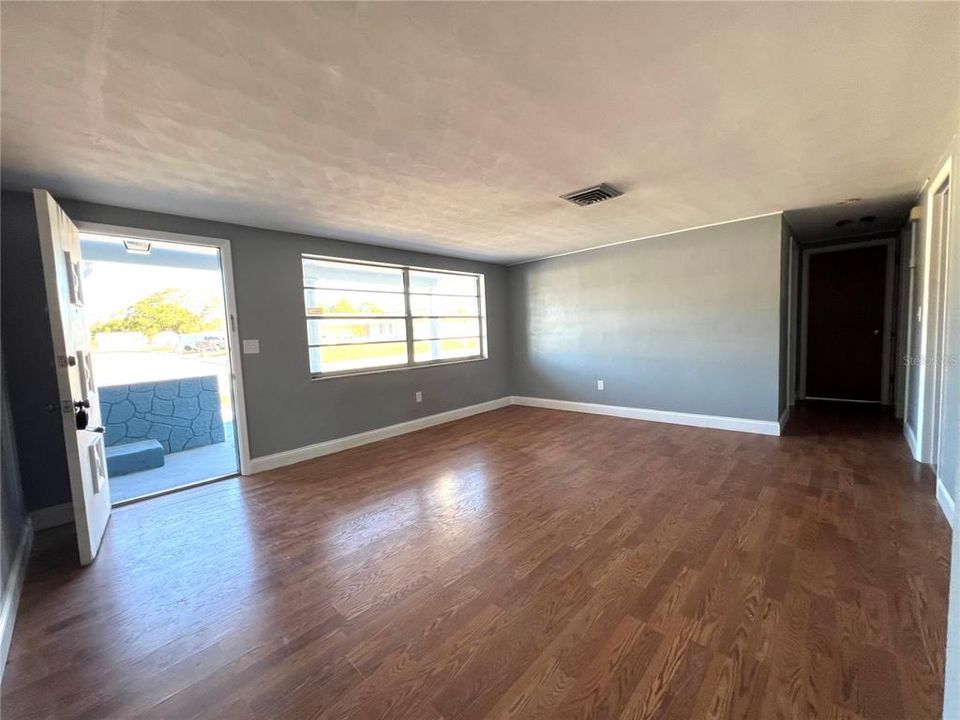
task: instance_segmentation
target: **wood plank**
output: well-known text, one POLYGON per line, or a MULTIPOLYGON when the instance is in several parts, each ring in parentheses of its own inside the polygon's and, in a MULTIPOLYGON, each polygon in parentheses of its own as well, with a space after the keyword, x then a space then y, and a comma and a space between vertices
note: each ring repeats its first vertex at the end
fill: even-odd
POLYGON ((37 535, 0 700, 3 718, 290 718, 448 720, 491 718, 829 718, 856 720, 938 718, 942 701, 949 531, 935 503, 933 474, 911 462, 898 424, 878 411, 797 408, 788 435, 775 438, 520 407, 507 408, 255 476, 217 483, 125 507, 115 513, 96 563, 76 568, 75 539, 60 529, 37 535))

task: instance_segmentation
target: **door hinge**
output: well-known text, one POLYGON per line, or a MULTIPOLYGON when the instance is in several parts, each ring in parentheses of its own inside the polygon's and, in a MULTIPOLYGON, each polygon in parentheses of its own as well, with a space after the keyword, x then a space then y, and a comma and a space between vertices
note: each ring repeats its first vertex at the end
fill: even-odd
POLYGON ((231 313, 230 318, 231 330, 236 333, 236 325, 235 316, 231 313))

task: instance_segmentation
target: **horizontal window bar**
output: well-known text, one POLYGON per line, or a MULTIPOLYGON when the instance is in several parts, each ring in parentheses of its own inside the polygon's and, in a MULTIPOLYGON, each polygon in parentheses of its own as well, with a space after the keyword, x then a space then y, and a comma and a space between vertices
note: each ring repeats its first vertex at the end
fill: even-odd
MULTIPOLYGON (((368 293, 385 294, 402 296, 406 294, 402 289, 394 290, 375 289, 369 288, 352 287, 346 288, 303 284, 304 290, 320 290, 328 292, 347 293, 361 293, 366 294, 368 293)), ((475 297, 471 295, 469 297, 475 297)))
POLYGON ((414 314, 410 316, 414 319, 439 319, 462 320, 478 320, 484 316, 476 315, 420 315, 414 314))
POLYGON ((409 265, 396 264, 379 261, 354 259, 350 259, 334 256, 329 256, 306 253, 302 253, 302 259, 340 263, 350 265, 365 265, 367 266, 416 271, 444 275, 454 275, 463 276, 478 277, 482 274, 476 272, 451 270, 409 265))
POLYGON ((409 363, 386 365, 380 367, 362 368, 323 372, 311 372, 311 379, 316 380, 335 379, 341 377, 376 374, 378 373, 404 371, 440 365, 449 365, 485 361, 489 358, 481 354, 447 359, 442 359, 409 363))
POLYGON ((479 300, 480 295, 476 293, 465 294, 451 293, 434 293, 410 290, 410 297, 437 298, 466 298, 479 300))
MULTIPOLYGON (((326 315, 322 314, 312 315, 308 314, 304 317, 308 320, 368 320, 375 321, 398 320, 405 320, 407 316, 403 315, 348 315, 336 314, 326 315)), ((466 317, 477 317, 475 316, 463 316, 466 317)))
POLYGON ((479 335, 468 335, 464 336, 445 336, 423 337, 418 337, 413 340, 414 344, 421 342, 428 342, 452 340, 479 340, 481 336, 479 335))
POLYGON ((395 338, 384 340, 371 340, 361 339, 356 342, 343 342, 316 344, 309 344, 308 347, 321 349, 333 347, 353 347, 367 345, 390 344, 405 344, 408 340, 404 338, 395 338))

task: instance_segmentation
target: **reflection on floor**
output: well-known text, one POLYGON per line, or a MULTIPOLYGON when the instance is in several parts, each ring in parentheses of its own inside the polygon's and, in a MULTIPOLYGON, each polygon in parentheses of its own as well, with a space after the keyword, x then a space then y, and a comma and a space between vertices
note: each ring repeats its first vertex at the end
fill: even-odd
POLYGON ((860 408, 797 408, 783 438, 534 408, 511 406, 328 456, 131 505, 114 512, 95 563, 78 569, 75 537, 38 538, 23 589, 0 701, 3 720, 46 718, 279 718, 427 720, 622 718, 935 720, 941 718, 951 530, 936 503, 933 472, 911 460, 899 423, 887 414, 860 408))
POLYGON ((224 423, 225 442, 171 454, 165 456, 165 465, 162 467, 121 476, 110 479, 111 497, 114 503, 151 494, 208 479, 236 473, 238 468, 234 422, 224 423))

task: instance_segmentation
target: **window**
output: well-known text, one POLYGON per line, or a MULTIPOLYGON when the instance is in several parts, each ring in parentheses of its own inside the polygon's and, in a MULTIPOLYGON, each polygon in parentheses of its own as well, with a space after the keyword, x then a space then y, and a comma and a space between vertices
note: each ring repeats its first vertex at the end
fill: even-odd
POLYGON ((303 256, 304 295, 310 369, 312 375, 323 376, 389 368, 478 359, 486 356, 486 339, 482 275, 459 273, 303 256))

